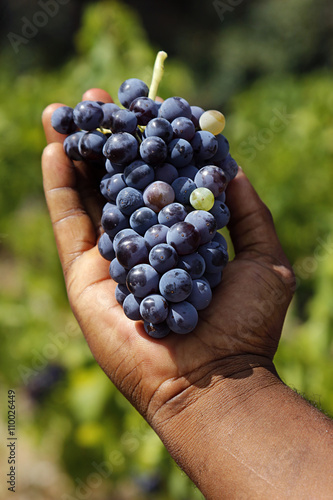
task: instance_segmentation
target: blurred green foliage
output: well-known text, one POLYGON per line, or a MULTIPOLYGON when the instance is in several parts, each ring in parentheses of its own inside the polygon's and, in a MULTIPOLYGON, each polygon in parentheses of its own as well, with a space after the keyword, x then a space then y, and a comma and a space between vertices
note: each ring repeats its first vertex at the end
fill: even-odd
MULTIPOLYGON (((0 251, 1 401, 5 401, 7 388, 18 390, 18 402, 24 409, 19 422, 21 439, 59 468, 60 490, 54 490, 52 476, 42 484, 28 482, 22 484, 38 498, 73 498, 85 484, 94 499, 113 498, 144 498, 185 500, 203 497, 170 459, 159 440, 127 401, 118 393, 95 363, 70 313, 51 228, 42 192, 40 157, 45 142, 39 122, 43 108, 52 101, 75 105, 88 87, 103 87, 115 96, 122 81, 134 76, 150 82, 155 52, 137 14, 119 1, 88 3, 83 13, 82 24, 74 38, 75 54, 54 70, 37 67, 29 72, 18 71, 7 51, 3 52, 0 91, 4 97, 0 110, 0 245, 0 251), (104 464, 105 490, 89 485, 89 480, 100 464, 104 464), (148 482, 159 486, 152 494, 141 485, 148 482), (53 378, 50 369, 53 365, 61 368, 53 378), (43 386, 49 376, 49 385, 43 386)), ((322 16, 322 10, 316 11, 312 1, 292 1, 287 12, 280 9, 277 1, 264 2, 254 2, 254 8, 243 12, 240 24, 228 22, 226 29, 216 33, 212 53, 217 56, 210 76, 199 88, 193 69, 177 58, 167 59, 165 76, 160 89, 160 96, 181 95, 194 104, 218 108, 223 103, 227 113, 226 135, 230 141, 232 154, 241 165, 272 212, 282 244, 294 267, 298 281, 296 297, 288 314, 282 341, 276 357, 278 370, 283 380, 333 415, 333 258, 331 187, 333 183, 333 108, 332 71, 322 66, 305 73, 305 54, 314 58, 311 41, 323 37, 317 24, 310 22, 313 16, 322 16), (246 76, 252 67, 258 76, 249 86, 246 76), (309 39, 300 36, 310 25, 309 39)))

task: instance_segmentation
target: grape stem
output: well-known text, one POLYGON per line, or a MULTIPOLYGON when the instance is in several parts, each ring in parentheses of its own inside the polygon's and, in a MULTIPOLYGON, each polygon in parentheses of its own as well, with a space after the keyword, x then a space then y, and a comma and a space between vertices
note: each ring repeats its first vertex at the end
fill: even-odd
POLYGON ((153 73, 152 80, 148 96, 150 99, 155 100, 157 94, 158 88, 159 85, 162 79, 164 71, 164 62, 167 57, 168 57, 167 53, 163 51, 159 51, 156 57, 153 73))
POLYGON ((96 130, 106 135, 107 134, 112 134, 112 130, 110 129, 108 129, 101 127, 97 128, 96 130))

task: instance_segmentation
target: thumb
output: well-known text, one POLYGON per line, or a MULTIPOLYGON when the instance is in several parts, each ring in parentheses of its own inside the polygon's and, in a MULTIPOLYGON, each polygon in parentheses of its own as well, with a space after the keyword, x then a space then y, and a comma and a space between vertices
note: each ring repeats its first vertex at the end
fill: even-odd
POLYGON ((227 190, 227 203, 230 210, 231 216, 228 227, 233 244, 236 256, 242 256, 246 253, 267 255, 281 262, 289 267, 289 263, 284 253, 275 230, 273 218, 268 208, 262 201, 241 168, 237 176, 229 184, 227 190))

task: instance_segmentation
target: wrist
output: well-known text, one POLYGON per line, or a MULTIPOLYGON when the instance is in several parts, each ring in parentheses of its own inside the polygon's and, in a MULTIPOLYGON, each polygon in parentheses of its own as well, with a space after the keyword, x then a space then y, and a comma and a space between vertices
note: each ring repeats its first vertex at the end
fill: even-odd
MULTIPOLYGON (((263 406, 260 398, 267 398, 267 393, 276 385, 283 385, 276 372, 272 361, 265 357, 248 355, 231 357, 213 364, 183 380, 179 380, 179 385, 183 388, 180 392, 172 394, 169 400, 161 406, 158 405, 157 396, 152 400, 151 407, 152 413, 155 404, 156 411, 150 419, 150 423, 161 439, 173 458, 205 495, 208 498, 221 498, 209 495, 211 485, 219 474, 223 475, 228 466, 224 461, 229 455, 224 448, 224 444, 230 441, 237 449, 237 441, 240 437, 238 431, 239 426, 251 426, 251 422, 261 410, 263 406), (221 444, 223 449, 218 449, 221 444)), ((230 453, 234 453, 231 446, 230 453)))
POLYGON ((207 500, 226 498, 290 498, 294 499, 308 498, 309 491, 312 498, 330 498, 327 493, 332 491, 333 481, 331 472, 333 451, 332 422, 296 394, 280 380, 271 361, 263 357, 244 355, 226 359, 197 376, 196 381, 193 374, 188 378, 186 387, 157 409, 150 422, 177 463, 199 488, 207 500))
POLYGON ((236 411, 238 405, 242 405, 243 401, 248 401, 253 391, 257 391, 260 385, 270 383, 281 383, 272 361, 264 356, 248 355, 229 356, 222 360, 217 360, 175 380, 165 382, 154 395, 149 405, 148 414, 148 422, 158 433, 160 428, 165 429, 165 425, 178 425, 177 419, 181 417, 180 413, 184 412, 184 418, 196 420, 195 413, 200 411, 201 406, 206 409, 218 403, 219 411, 219 417, 229 414, 231 410, 236 411))

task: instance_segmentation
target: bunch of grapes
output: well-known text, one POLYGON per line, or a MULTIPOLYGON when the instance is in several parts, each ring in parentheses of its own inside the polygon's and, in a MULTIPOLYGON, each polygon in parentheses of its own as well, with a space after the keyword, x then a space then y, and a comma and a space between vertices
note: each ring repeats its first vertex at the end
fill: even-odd
POLYGON ((214 110, 206 111, 197 106, 192 106, 182 97, 170 97, 161 103, 154 99, 166 53, 159 53, 150 90, 142 80, 134 78, 126 80, 119 88, 118 97, 121 105, 91 101, 80 102, 74 109, 67 106, 60 107, 52 114, 52 125, 58 132, 68 135, 64 142, 65 153, 74 161, 83 160, 95 165, 102 165, 106 172, 100 183, 100 190, 106 200, 101 220, 104 232, 99 241, 98 246, 101 256, 110 262, 110 276, 117 283, 116 298, 127 317, 134 321, 143 320, 145 331, 154 338, 164 338, 170 331, 180 334, 186 334, 194 330, 198 321, 198 312, 211 304, 212 290, 221 282, 223 270, 228 262, 227 241, 218 231, 228 224, 230 214, 225 202, 225 190, 228 183, 237 175, 238 165, 229 153, 229 143, 221 133, 225 126, 225 119, 222 113, 214 110))

